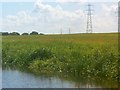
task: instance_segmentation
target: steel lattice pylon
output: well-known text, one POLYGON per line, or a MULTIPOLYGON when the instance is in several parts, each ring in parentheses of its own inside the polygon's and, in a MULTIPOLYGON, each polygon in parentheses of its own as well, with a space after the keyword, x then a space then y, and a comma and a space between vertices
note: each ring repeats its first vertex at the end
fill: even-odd
POLYGON ((86 33, 92 33, 92 11, 91 6, 93 5, 88 4, 87 7, 88 5, 87 16, 87 28, 86 33))

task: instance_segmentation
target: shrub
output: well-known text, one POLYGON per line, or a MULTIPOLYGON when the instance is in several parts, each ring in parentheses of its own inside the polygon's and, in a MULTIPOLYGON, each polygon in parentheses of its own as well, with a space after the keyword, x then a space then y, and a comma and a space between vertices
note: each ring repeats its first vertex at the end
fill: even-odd
POLYGON ((10 34, 7 32, 2 32, 2 36, 8 36, 10 34))
POLYGON ((21 35, 17 32, 13 32, 11 33, 9 34, 11 35, 21 35))
POLYGON ((24 33, 21 35, 30 35, 28 33, 24 33))
POLYGON ((31 34, 30 32, 30 35, 38 35, 38 32, 34 31, 33 30, 31 34))
POLYGON ((31 60, 38 59, 43 60, 44 59, 48 59, 52 57, 53 57, 53 53, 51 52, 52 51, 46 48, 41 48, 39 49, 38 49, 34 51, 30 54, 30 58, 31 60))

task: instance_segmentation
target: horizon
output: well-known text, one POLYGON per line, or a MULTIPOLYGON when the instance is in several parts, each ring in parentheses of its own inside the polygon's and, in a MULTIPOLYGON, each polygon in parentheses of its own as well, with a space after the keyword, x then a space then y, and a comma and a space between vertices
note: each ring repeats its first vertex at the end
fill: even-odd
MULTIPOLYGON (((100 33, 97 32, 93 32, 93 33, 87 33, 85 32, 85 33, 79 33, 79 32, 71 33, 69 34, 69 33, 63 33, 63 34, 60 33, 42 33, 42 32, 38 32, 38 34, 35 35, 40 35, 40 34, 43 34, 43 35, 74 35, 74 34, 118 34, 119 32, 104 32, 104 33, 103 32, 100 32, 100 33)), ((9 35, 5 35, 5 36, 9 36, 10 35, 10 33, 13 33, 13 32, 0 32, 1 35, 2 33, 8 33, 9 35)), ((23 33, 15 32, 15 33, 19 33, 21 35, 27 32, 23 32, 23 33)), ((32 33, 31 31, 30 33, 27 33, 28 35, 30 35, 30 33, 32 33)), ((36 32, 36 31, 35 31, 36 32)), ((4 36, 4 35, 3 36, 4 36)))

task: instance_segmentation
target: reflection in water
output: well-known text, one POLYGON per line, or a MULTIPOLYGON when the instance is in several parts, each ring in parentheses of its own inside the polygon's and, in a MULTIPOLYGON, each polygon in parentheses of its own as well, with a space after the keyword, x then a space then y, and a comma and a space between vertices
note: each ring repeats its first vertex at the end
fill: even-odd
POLYGON ((2 89, 2 68, 0 66, 0 90, 2 89))
POLYGON ((74 84, 71 82, 60 80, 59 78, 53 77, 39 76, 40 77, 31 74, 25 73, 15 70, 14 71, 8 70, 3 70, 3 79, 2 84, 3 82, 2 87, 5 88, 65 88, 74 87, 74 84))
POLYGON ((99 84, 97 85, 93 84, 90 80, 89 83, 89 84, 85 82, 84 84, 84 80, 80 82, 74 82, 71 80, 67 80, 66 78, 66 80, 63 78, 53 77, 41 75, 39 76, 34 75, 29 73, 21 72, 17 70, 3 70, 2 75, 3 73, 2 77, 3 81, 2 79, 2 87, 5 88, 101 88, 99 84))

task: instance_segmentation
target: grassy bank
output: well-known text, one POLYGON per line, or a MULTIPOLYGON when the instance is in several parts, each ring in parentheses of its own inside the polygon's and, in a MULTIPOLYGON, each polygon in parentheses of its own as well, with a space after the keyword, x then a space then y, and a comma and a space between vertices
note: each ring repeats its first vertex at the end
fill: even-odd
POLYGON ((34 73, 38 73, 53 74, 58 73, 67 74, 65 73, 70 74, 78 76, 91 77, 110 78, 114 80, 117 80, 118 76, 117 72, 118 62, 118 35, 116 34, 78 34, 74 35, 56 35, 28 36, 4 36, 3 39, 2 43, 3 47, 2 49, 3 67, 12 67, 22 69, 27 69, 34 73))

